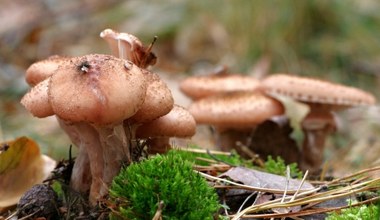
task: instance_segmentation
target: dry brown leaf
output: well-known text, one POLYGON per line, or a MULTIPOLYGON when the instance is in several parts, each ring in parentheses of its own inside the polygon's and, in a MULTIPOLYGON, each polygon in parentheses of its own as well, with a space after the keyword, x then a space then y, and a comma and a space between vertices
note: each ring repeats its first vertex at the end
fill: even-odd
MULTIPOLYGON (((219 176, 223 178, 227 177, 235 182, 239 182, 245 185, 269 189, 284 190, 287 184, 287 179, 283 176, 276 175, 247 168, 243 167, 234 167, 219 176)), ((301 180, 293 179, 289 179, 288 190, 297 190, 301 183, 301 180)), ((309 183, 305 181, 300 190, 310 190, 315 188, 309 183)))
POLYGON ((55 168, 56 162, 47 156, 41 154, 38 145, 32 140, 26 137, 21 137, 14 140, 0 144, 0 209, 16 204, 21 196, 31 187, 36 184, 41 182, 48 177, 51 171, 55 168))

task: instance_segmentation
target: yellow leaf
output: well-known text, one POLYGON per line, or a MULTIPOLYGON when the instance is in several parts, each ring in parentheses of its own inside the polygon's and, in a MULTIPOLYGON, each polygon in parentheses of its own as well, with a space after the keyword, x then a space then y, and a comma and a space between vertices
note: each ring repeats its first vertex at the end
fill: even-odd
POLYGON ((10 206, 16 204, 22 195, 31 187, 36 184, 40 183, 49 176, 50 172, 55 168, 56 162, 52 159, 44 155, 41 155, 38 145, 32 140, 26 137, 21 137, 11 141, 0 144, 0 208, 10 206))

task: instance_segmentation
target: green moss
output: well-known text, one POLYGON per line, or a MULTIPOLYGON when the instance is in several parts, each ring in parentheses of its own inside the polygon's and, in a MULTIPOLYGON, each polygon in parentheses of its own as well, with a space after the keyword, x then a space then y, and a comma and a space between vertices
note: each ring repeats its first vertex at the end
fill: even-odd
POLYGON ((122 204, 119 208, 120 214, 123 218, 132 219, 152 219, 156 212, 160 201, 163 201, 164 205, 162 211, 162 215, 163 219, 213 219, 213 216, 220 207, 217 195, 212 187, 209 186, 205 179, 193 171, 191 163, 180 156, 177 151, 172 151, 165 155, 158 155, 142 162, 133 164, 121 170, 120 174, 114 178, 110 191, 111 197, 122 204))
POLYGON ((329 213, 328 217, 325 219, 330 220, 369 220, 380 219, 380 215, 379 210, 380 202, 376 205, 372 204, 368 205, 363 205, 346 209, 342 209, 340 213, 336 212, 329 213))
MULTIPOLYGON (((265 163, 265 168, 264 166, 265 171, 271 173, 284 176, 285 174, 286 176, 286 166, 287 166, 282 158, 278 156, 275 161, 271 156, 268 156, 267 160, 265 163)), ((290 165, 289 163, 290 172, 290 176, 293 177, 301 179, 303 175, 302 171, 299 170, 297 164, 295 163, 291 163, 290 165)))
MULTIPOLYGON (((178 155, 184 160, 190 161, 190 162, 198 165, 202 165, 206 166, 211 164, 210 163, 202 160, 197 160, 197 157, 201 157, 207 159, 218 160, 216 161, 223 162, 235 166, 242 166, 250 168, 262 170, 266 172, 283 176, 286 175, 286 166, 285 161, 279 156, 275 157, 277 158, 273 160, 272 156, 268 156, 263 168, 261 167, 255 167, 252 162, 252 161, 241 158, 236 152, 233 152, 229 155, 214 155, 202 153, 198 153, 178 150, 176 153, 178 155)), ((303 177, 303 173, 299 169, 297 163, 289 163, 291 177, 295 178, 299 178, 299 179, 303 177)))
POLYGON ((197 165, 202 165, 206 166, 211 164, 210 163, 205 161, 199 160, 197 160, 197 157, 199 157, 207 159, 215 160, 218 162, 229 164, 234 166, 238 166, 253 167, 253 165, 251 161, 250 160, 246 160, 240 157, 240 155, 234 151, 232 151, 230 155, 219 155, 203 153, 192 152, 186 151, 176 150, 176 154, 180 156, 181 158, 197 165))
POLYGON ((64 191, 60 182, 58 181, 53 181, 53 183, 51 185, 52 189, 57 193, 58 197, 58 198, 62 199, 64 196, 64 191))

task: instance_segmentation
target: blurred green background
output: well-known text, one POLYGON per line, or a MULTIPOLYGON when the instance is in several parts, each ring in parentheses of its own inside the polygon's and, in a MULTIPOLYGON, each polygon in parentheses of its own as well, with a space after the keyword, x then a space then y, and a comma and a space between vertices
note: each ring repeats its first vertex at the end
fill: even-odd
MULTIPOLYGON (((231 71, 252 74, 258 65, 266 62, 269 66, 269 73, 284 72, 302 75, 314 76, 367 90, 379 97, 380 49, 380 2, 375 0, 273 0, 259 1, 249 0, 229 1, 225 0, 199 1, 162 1, 70 0, 0 0, 0 115, 1 139, 6 140, 23 135, 35 138, 40 144, 44 152, 56 158, 67 157, 69 141, 58 129, 54 118, 35 119, 20 106, 19 101, 28 89, 23 77, 25 69, 32 63, 54 54, 73 56, 91 53, 110 53, 106 44, 98 35, 104 28, 112 28, 121 32, 128 32, 137 36, 148 45, 155 35, 159 37, 153 49, 159 59, 159 63, 153 69, 169 79, 179 80, 187 75, 205 73, 220 65, 227 65, 231 71)), ((334 161, 344 155, 352 168, 378 160, 375 152, 380 152, 377 136, 380 130, 379 109, 376 107, 349 111, 340 114, 341 131, 331 142, 327 157, 334 161)))

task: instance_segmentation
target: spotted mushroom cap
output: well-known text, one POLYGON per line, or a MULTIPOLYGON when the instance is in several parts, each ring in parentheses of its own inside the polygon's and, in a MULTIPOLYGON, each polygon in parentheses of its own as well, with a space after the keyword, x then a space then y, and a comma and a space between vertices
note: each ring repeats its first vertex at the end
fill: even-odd
POLYGON ((234 74, 222 73, 220 74, 216 74, 204 76, 196 76, 190 77, 186 79, 180 83, 180 90, 189 97, 194 100, 202 98, 219 93, 223 92, 234 91, 253 91, 258 89, 260 84, 258 80, 252 77, 239 74, 234 74))
POLYGON ((259 124, 273 116, 284 114, 284 108, 282 104, 275 99, 257 92, 239 91, 234 92, 227 92, 201 99, 194 102, 189 106, 189 110, 198 124, 210 124, 218 127, 231 128, 251 128, 258 124, 259 124))
POLYGON ((130 119, 132 122, 139 123, 144 123, 158 118, 170 112, 174 105, 174 101, 170 90, 164 82, 160 78, 157 74, 144 69, 141 71, 143 71, 147 84, 147 90, 143 105, 141 107, 130 119))
POLYGON ((309 103, 325 104, 333 106, 348 106, 371 105, 376 102, 375 97, 369 93, 356 88, 337 84, 317 79, 305 77, 283 74, 275 74, 266 78, 261 82, 263 90, 268 94, 273 95, 281 95, 290 97, 302 102, 309 103))
POLYGON ((136 136, 139 138, 147 138, 152 137, 150 138, 161 137, 190 137, 194 135, 196 127, 196 123, 192 115, 184 108, 178 105, 174 105, 173 109, 167 114, 157 119, 150 122, 144 124, 139 127, 136 132, 136 136))
POLYGON ((65 62, 65 60, 69 59, 68 57, 64 57, 56 55, 52 55, 54 56, 51 56, 46 59, 33 63, 26 71, 25 79, 27 83, 31 86, 34 86, 40 82, 51 76, 58 67, 60 65, 65 62))
POLYGON ((136 113, 143 103, 146 92, 146 86, 145 78, 139 67, 129 61, 117 58, 113 56, 98 54, 93 54, 84 56, 72 58, 68 60, 58 68, 54 75, 50 76, 49 89, 49 96, 51 105, 54 112, 57 116, 66 121, 79 122, 87 122, 95 124, 104 125, 116 123, 120 122, 136 113))

